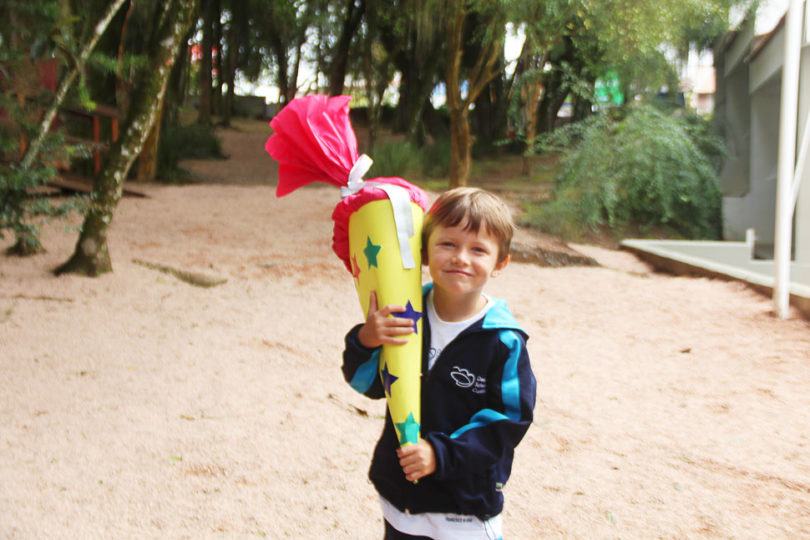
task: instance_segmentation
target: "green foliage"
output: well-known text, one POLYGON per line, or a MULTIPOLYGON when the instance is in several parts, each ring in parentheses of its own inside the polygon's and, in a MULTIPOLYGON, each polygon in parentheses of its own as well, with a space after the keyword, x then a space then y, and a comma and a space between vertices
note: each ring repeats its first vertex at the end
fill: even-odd
POLYGON ((100 73, 107 75, 115 75, 119 70, 123 73, 130 73, 147 68, 149 64, 149 59, 143 54, 129 54, 123 55, 120 59, 101 52, 95 52, 90 56, 88 64, 89 68, 97 70, 100 73))
POLYGON ((431 144, 426 145, 421 149, 422 167, 422 172, 426 177, 437 178, 448 178, 450 168, 451 146, 448 138, 438 138, 431 144))
POLYGON ((375 144, 371 157, 375 160, 373 165, 366 177, 402 177, 408 179, 413 179, 417 177, 440 178, 447 178, 450 166, 450 144, 448 139, 438 139, 432 144, 426 145, 420 148, 407 141, 382 141, 375 144))
POLYGON ((45 196, 38 196, 35 190, 49 182, 56 173, 53 167, 39 164, 27 169, 23 169, 14 164, 0 167, 0 238, 4 238, 4 232, 12 232, 17 240, 9 252, 19 255, 27 255, 36 253, 42 250, 39 239, 40 228, 44 224, 56 219, 63 218, 75 211, 82 211, 86 206, 86 199, 81 197, 68 197, 57 202, 45 196))
POLYGON ((184 175, 179 165, 179 161, 183 159, 222 159, 226 157, 222 151, 221 142, 211 127, 197 124, 189 125, 173 125, 167 126, 162 130, 158 150, 158 177, 167 181, 179 181, 184 175))
POLYGON ((682 109, 676 112, 683 124, 684 128, 703 155, 705 155, 712 165, 715 171, 719 173, 722 167, 723 161, 727 154, 726 148, 722 136, 716 132, 717 127, 712 121, 711 117, 702 116, 692 109, 682 109))
POLYGON ((0 28, 0 61, 5 62, 18 59, 23 55, 38 57, 47 53, 54 47, 50 32, 58 21, 59 15, 59 7, 58 2, 32 2, 25 0, 3 0, 0 4, 0 20, 4 21, 0 28), (28 46, 27 50, 18 45, 23 44, 28 46))
MULTIPOLYGON (((39 240, 39 232, 42 225, 56 219, 63 218, 75 211, 82 211, 86 205, 86 200, 80 196, 66 197, 56 201, 44 195, 41 188, 47 185, 57 174, 54 164, 58 161, 67 160, 70 156, 82 153, 83 149, 66 146, 61 134, 55 133, 46 135, 38 158, 29 169, 23 168, 18 162, 10 160, 0 166, 0 238, 4 238, 4 233, 13 233, 17 241, 12 250, 13 254, 26 255, 35 253, 42 250, 39 240)), ((30 137, 34 133, 36 126, 29 121, 25 111, 15 106, 13 100, 0 100, 0 108, 6 111, 12 122, 0 128, 0 154, 8 158, 19 153, 18 136, 21 131, 30 137)))
POLYGON ((721 194, 718 187, 716 171, 706 151, 716 152, 720 149, 717 140, 691 118, 687 120, 681 115, 667 116, 648 105, 631 108, 625 120, 615 121, 602 114, 558 134, 556 139, 549 138, 544 144, 549 148, 561 149, 565 143, 580 141, 562 152, 562 168, 552 200, 539 209, 529 209, 532 225, 566 236, 581 236, 587 228, 597 228, 605 225, 614 230, 636 227, 643 229, 666 228, 688 238, 718 238, 720 231, 721 194))
POLYGON ((16 242, 9 252, 26 256, 41 251, 39 232, 42 225, 84 207, 84 199, 73 197, 55 201, 43 195, 42 189, 56 176, 55 163, 65 161, 78 150, 66 145, 62 136, 54 133, 46 134, 39 152, 30 167, 25 168, 19 164, 23 154, 20 142, 34 140, 39 130, 39 121, 46 103, 52 99, 52 94, 40 84, 37 62, 49 60, 58 49, 57 44, 69 22, 61 19, 57 2, 26 2, 14 0, 0 3, 0 20, 10 22, 0 28, 0 108, 2 112, 0 119, 0 239, 8 232, 14 235, 16 242))
POLYGON ((365 178, 382 177, 407 177, 422 170, 422 153, 415 145, 406 141, 381 141, 375 144, 371 157, 375 161, 365 178))

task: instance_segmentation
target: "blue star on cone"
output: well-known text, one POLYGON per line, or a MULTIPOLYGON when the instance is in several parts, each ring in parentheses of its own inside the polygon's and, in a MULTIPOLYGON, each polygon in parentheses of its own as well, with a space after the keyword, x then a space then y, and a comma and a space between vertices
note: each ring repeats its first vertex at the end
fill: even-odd
POLYGON ((414 332, 418 333, 417 321, 422 318, 423 314, 424 313, 414 310, 412 303, 408 300, 405 311, 396 315, 403 318, 410 318, 413 322, 414 332))
POLYGON ((383 368, 381 373, 383 378, 383 382, 386 394, 390 397, 391 395, 391 385, 399 378, 392 374, 388 369, 387 363, 383 368))

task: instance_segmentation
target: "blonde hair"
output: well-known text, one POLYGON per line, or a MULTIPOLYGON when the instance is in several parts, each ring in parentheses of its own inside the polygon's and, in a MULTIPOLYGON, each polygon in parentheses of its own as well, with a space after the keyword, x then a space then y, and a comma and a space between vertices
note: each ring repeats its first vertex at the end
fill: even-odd
POLYGON ((437 226, 446 227, 454 227, 464 223, 464 230, 471 231, 478 233, 482 226, 487 233, 495 237, 498 245, 498 262, 505 260, 509 254, 511 242, 515 227, 512 218, 511 212, 504 202, 492 193, 478 188, 466 187, 461 187, 449 190, 440 195, 426 214, 422 232, 423 246, 427 246, 430 235, 437 226))

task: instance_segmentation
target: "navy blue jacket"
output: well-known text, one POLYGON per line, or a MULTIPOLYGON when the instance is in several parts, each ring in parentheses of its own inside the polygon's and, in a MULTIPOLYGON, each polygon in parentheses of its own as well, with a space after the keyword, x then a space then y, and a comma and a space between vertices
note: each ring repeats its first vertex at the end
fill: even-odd
MULTIPOLYGON (((423 318, 423 343, 421 401, 421 436, 432 444, 436 457, 436 471, 414 484, 406 480, 396 455, 397 435, 387 408, 383 431, 375 449, 369 476, 379 493, 402 511, 414 513, 435 512, 465 514, 487 519, 501 512, 503 505, 502 488, 510 476, 514 450, 532 423, 536 386, 525 345, 527 335, 518 325, 503 301, 495 299, 495 303, 481 320, 470 326, 446 346, 429 372, 427 366, 430 331, 427 317, 423 318)), ((378 372, 380 349, 365 348, 357 339, 358 325, 346 337, 343 367, 344 376, 352 387, 371 398, 379 399, 386 395, 378 372)), ((432 285, 424 287, 425 298, 432 285)))

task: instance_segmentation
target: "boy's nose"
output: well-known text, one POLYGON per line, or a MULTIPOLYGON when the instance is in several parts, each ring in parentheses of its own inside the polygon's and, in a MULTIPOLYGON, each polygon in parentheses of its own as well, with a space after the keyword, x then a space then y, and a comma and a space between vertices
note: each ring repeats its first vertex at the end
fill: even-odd
POLYGON ((454 256, 456 264, 464 265, 468 264, 469 260, 466 250, 457 250, 454 256))

